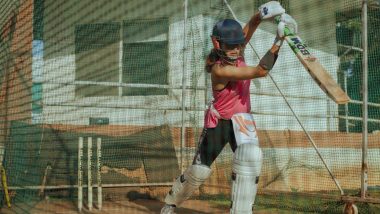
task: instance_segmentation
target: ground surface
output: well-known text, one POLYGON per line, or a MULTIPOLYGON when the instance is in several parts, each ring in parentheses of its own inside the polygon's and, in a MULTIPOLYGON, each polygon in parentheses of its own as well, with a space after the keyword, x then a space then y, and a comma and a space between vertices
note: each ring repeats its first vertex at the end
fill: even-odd
MULTIPOLYGON (((103 206, 100 212, 95 205, 91 213, 88 210, 86 206, 81 213, 110 214, 159 214, 160 210, 163 205, 162 201, 151 199, 138 199, 136 200, 111 200, 103 202, 103 206)), ((0 213, 5 214, 27 213, 30 214, 74 214, 78 213, 77 204, 74 202, 66 200, 50 199, 34 203, 26 204, 12 204, 12 208, 1 208, 0 213)), ((305 202, 294 207, 294 204, 263 204, 258 206, 255 211, 255 214, 290 214, 313 213, 343 213, 343 204, 330 201, 329 203, 314 205, 313 209, 308 209, 313 202, 309 200, 305 204, 305 202)), ((184 203, 182 207, 176 210, 176 214, 225 214, 229 213, 228 207, 229 201, 221 201, 189 200, 184 203)), ((359 209, 359 213, 366 213, 373 214, 380 213, 380 206, 373 204, 368 205, 358 204, 359 209)))
MULTIPOLYGON (((134 214, 154 214, 159 213, 163 203, 157 200, 141 199, 130 201, 127 200, 121 201, 107 201, 103 202, 103 206, 101 211, 97 210, 97 208, 93 208, 93 213, 115 214, 119 213, 134 214)), ((0 213, 9 214, 19 213, 42 214, 49 214, 53 213, 58 214, 71 214, 78 213, 76 204, 68 201, 56 200, 45 200, 33 205, 33 207, 30 205, 13 205, 11 209, 3 208, 0 213)), ((223 213, 227 213, 227 210, 214 207, 207 202, 204 201, 192 200, 184 202, 183 207, 178 209, 176 213, 185 214, 190 214, 223 213)), ((82 213, 89 213, 86 207, 82 213)))

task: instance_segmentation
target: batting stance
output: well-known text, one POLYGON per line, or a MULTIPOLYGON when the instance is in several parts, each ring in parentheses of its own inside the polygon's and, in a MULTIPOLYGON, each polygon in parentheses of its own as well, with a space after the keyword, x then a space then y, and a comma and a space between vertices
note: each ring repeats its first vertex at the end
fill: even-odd
POLYGON ((259 12, 252 17, 243 30, 239 23, 231 19, 227 19, 217 22, 213 28, 211 39, 214 47, 206 59, 206 69, 211 75, 213 94, 213 100, 205 114, 204 127, 192 165, 186 169, 184 173, 177 178, 165 199, 166 205, 161 209, 161 214, 174 214, 174 209, 191 196, 194 191, 211 175, 211 165, 228 142, 234 153, 232 169, 231 214, 251 214, 257 190, 257 186, 262 164, 262 152, 259 145, 254 118, 250 113, 251 108, 250 101, 250 79, 265 77, 275 64, 284 37, 283 33, 285 25, 296 29, 296 23, 285 11, 278 2, 272 1, 259 7, 259 12), (284 16, 277 29, 277 35, 271 48, 262 58, 257 66, 246 66, 244 59, 244 48, 262 20, 273 18, 279 15, 284 16))

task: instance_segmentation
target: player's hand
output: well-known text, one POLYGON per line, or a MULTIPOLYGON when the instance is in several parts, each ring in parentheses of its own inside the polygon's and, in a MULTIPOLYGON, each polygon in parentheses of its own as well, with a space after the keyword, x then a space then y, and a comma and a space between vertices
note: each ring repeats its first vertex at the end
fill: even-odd
POLYGON ((280 16, 279 20, 278 29, 277 27, 277 32, 281 38, 285 36, 284 33, 285 26, 289 28, 289 29, 292 33, 297 34, 298 32, 298 26, 296 21, 289 15, 285 13, 284 13, 280 16))
POLYGON ((279 2, 275 1, 271 1, 262 5, 258 8, 259 10, 261 20, 265 19, 269 19, 282 14, 285 13, 285 9, 283 8, 279 2))
POLYGON ((276 37, 274 41, 274 44, 280 47, 283 43, 283 41, 285 37, 285 26, 286 26, 285 22, 280 21, 278 24, 277 29, 276 37))

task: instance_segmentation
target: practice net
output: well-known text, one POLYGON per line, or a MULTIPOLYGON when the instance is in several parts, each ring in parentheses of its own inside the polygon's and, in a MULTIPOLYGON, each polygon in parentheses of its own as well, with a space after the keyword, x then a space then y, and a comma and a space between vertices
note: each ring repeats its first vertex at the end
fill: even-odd
MULTIPOLYGON (((205 59, 212 48, 210 37, 213 25, 220 19, 237 17, 243 26, 266 0, 203 0, 181 1, 159 0, 67 1, 45 0, 0 0, 0 159, 5 172, 1 191, 2 213, 75 212, 78 208, 78 189, 82 180, 84 209, 89 209, 87 198, 93 197, 87 189, 88 180, 92 180, 94 203, 99 196, 103 201, 103 212, 113 210, 117 213, 158 213, 174 179, 191 164, 203 129, 204 110, 212 99, 211 78, 204 68, 205 59), (96 187, 101 184, 104 189, 101 196, 96 187), (88 139, 92 139, 92 148, 88 146, 88 139)), ((368 37, 362 38, 362 1, 354 0, 320 1, 316 0, 302 1, 281 0, 282 7, 298 21, 299 34, 311 51, 352 100, 348 104, 338 105, 326 96, 305 69, 287 44, 282 45, 276 65, 268 77, 252 80, 250 90, 253 115, 257 125, 264 161, 260 178, 256 209, 268 213, 284 212, 341 213, 345 201, 341 200, 340 186, 346 196, 361 197, 363 119, 368 125, 368 164, 367 199, 356 203, 362 213, 379 213, 378 199, 380 190, 380 68, 380 2, 368 0, 368 37), (363 39, 368 40, 368 119, 363 117, 363 39), (316 144, 321 155, 340 185, 334 181, 291 110, 292 109, 316 144), (290 109, 281 93, 289 103, 290 109)), ((231 186, 231 162, 233 154, 228 144, 212 166, 213 174, 185 204, 182 212, 211 213, 228 212, 231 186)), ((247 64, 255 66, 271 46, 275 37, 276 26, 272 20, 260 24, 244 53, 247 64)))

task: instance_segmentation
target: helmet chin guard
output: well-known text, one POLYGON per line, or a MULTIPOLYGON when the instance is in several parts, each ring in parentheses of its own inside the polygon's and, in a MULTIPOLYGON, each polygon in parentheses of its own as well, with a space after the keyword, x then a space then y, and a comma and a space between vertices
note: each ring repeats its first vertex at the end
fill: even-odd
POLYGON ((225 51, 224 51, 221 49, 216 49, 215 47, 216 54, 219 56, 223 63, 234 65, 236 64, 236 60, 240 57, 239 56, 235 57, 230 57, 226 55, 225 51))

